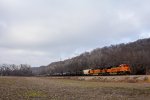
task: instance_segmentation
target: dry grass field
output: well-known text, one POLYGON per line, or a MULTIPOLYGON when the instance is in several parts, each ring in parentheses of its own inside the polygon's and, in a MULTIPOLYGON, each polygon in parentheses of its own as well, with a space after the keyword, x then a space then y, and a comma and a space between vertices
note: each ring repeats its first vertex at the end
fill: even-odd
POLYGON ((114 82, 103 82, 83 81, 67 79, 57 79, 49 77, 0 77, 0 100, 143 100, 150 100, 150 83, 132 83, 114 82))

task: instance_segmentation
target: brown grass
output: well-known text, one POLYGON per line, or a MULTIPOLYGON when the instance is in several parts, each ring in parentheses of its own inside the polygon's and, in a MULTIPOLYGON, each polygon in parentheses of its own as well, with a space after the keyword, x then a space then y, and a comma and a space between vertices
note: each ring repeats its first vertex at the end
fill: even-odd
POLYGON ((123 83, 103 82, 98 82, 82 81, 66 79, 57 79, 49 77, 0 77, 0 100, 84 100, 82 99, 89 100, 140 100, 144 99, 145 100, 149 100, 150 96, 150 84, 148 83, 123 83))

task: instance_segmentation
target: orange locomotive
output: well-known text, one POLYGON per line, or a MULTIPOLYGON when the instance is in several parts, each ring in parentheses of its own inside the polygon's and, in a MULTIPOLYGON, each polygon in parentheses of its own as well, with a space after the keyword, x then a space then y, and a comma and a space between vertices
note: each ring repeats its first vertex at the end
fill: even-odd
POLYGON ((127 64, 122 64, 117 67, 110 68, 98 69, 90 69, 88 72, 89 75, 116 75, 129 74, 131 73, 130 66, 127 64))

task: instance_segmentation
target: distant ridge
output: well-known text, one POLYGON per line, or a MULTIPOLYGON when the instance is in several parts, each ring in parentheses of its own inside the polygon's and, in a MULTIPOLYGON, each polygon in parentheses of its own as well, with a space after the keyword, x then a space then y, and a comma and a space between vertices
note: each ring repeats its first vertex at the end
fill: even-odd
POLYGON ((125 44, 123 43, 116 45, 106 46, 102 48, 97 48, 93 50, 90 52, 85 52, 77 56, 70 59, 67 59, 63 61, 54 62, 46 66, 42 66, 37 68, 33 68, 37 70, 35 73, 36 74, 51 74, 55 73, 72 72, 79 71, 84 69, 93 68, 99 68, 103 67, 116 66, 122 63, 126 63, 131 65, 132 67, 132 74, 150 74, 150 63, 149 59, 150 53, 150 38, 146 38, 144 39, 140 39, 134 42, 130 42, 125 44))

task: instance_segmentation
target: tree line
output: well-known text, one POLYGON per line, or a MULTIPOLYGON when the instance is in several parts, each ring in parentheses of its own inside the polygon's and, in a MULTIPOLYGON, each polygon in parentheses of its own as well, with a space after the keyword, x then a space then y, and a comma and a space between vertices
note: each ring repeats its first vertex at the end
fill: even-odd
POLYGON ((0 67, 0 76, 31 76, 32 74, 32 70, 30 65, 26 64, 14 65, 16 64, 1 64, 0 67))
POLYGON ((75 72, 80 71, 85 69, 98 68, 106 68, 112 66, 117 66, 124 63, 127 64, 129 64, 131 66, 132 74, 150 74, 150 62, 149 58, 150 54, 150 38, 145 38, 147 39, 141 39, 134 42, 132 42, 125 44, 124 43, 116 45, 106 46, 102 48, 97 48, 90 52, 85 52, 78 56, 74 57, 70 59, 67 59, 63 61, 54 62, 46 66, 42 66, 38 68, 36 68, 37 72, 33 74, 48 75, 50 75, 59 73, 70 72, 75 72))

